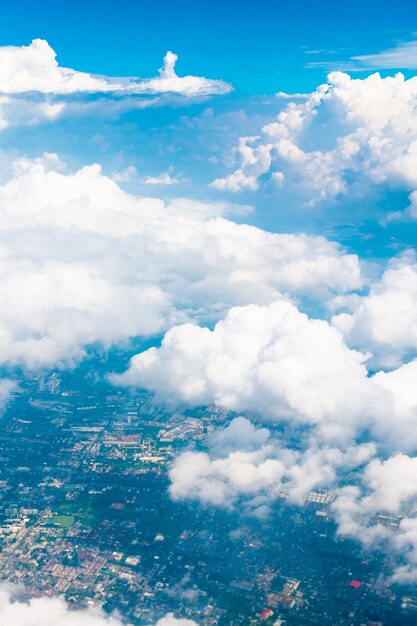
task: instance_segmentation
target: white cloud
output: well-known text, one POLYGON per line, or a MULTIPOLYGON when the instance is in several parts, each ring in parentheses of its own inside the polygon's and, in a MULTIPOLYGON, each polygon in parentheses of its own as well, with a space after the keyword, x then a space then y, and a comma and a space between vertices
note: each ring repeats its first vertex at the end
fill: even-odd
POLYGON ((219 322, 213 331, 190 324, 175 327, 167 332, 159 349, 153 348, 134 357, 127 372, 114 380, 124 384, 142 386, 156 392, 159 398, 194 405, 217 404, 229 410, 252 411, 267 417, 321 425, 327 437, 350 435, 355 423, 363 414, 368 393, 367 373, 363 354, 348 349, 339 332, 324 321, 310 319, 287 300, 280 300, 266 306, 252 305, 231 309, 224 320, 219 322))
POLYGON ((53 120, 64 114, 88 114, 103 106, 103 101, 77 102, 73 97, 82 94, 87 98, 91 95, 124 96, 124 101, 108 103, 108 109, 116 111, 131 108, 141 108, 160 102, 159 97, 165 94, 188 98, 203 97, 228 93, 233 89, 231 85, 223 81, 188 75, 183 77, 178 76, 175 71, 176 55, 169 51, 164 58, 164 63, 157 77, 148 79, 134 77, 118 78, 96 75, 59 66, 55 52, 45 40, 35 38, 29 46, 0 46, 0 130, 12 125, 33 124, 53 120), (138 96, 147 96, 138 102, 138 96))
POLYGON ((163 66, 159 71, 159 75, 157 78, 140 81, 133 88, 135 93, 175 93, 188 96, 203 96, 229 93, 233 89, 231 85, 221 80, 213 80, 205 78, 192 76, 178 77, 175 71, 175 64, 178 59, 177 55, 169 51, 164 58, 164 62, 163 66))
POLYGON ((330 508, 337 524, 339 535, 359 541, 369 549, 378 547, 389 551, 391 557, 391 577, 393 581, 410 583, 417 581, 417 457, 401 453, 377 457, 377 447, 372 443, 352 443, 335 447, 325 445, 320 439, 307 437, 301 432, 297 437, 297 450, 293 446, 292 435, 285 431, 279 433, 279 439, 266 428, 258 429, 248 420, 240 416, 208 438, 204 451, 188 451, 177 457, 170 470, 170 495, 175 500, 196 500, 201 503, 230 509, 237 506, 242 513, 263 517, 271 513, 271 507, 275 500, 284 498, 294 503, 302 504, 310 492, 319 489, 330 489, 335 499, 330 508))
POLYGON ((7 94, 15 94, 31 92, 36 92, 48 94, 68 94, 80 92, 95 93, 120 93, 137 95, 165 93, 169 92, 187 96, 201 96, 228 93, 233 88, 223 81, 192 76, 178 77, 175 71, 175 64, 178 57, 170 51, 165 55, 163 67, 159 71, 159 76, 151 79, 127 78, 112 78, 104 76, 99 76, 59 66, 56 60, 56 53, 45 40, 36 39, 28 46, 0 46, 0 93, 7 94))
POLYGON ((177 184, 180 182, 178 175, 174 175, 174 168, 170 167, 167 172, 163 172, 157 176, 147 176, 144 180, 144 184, 155 185, 162 185, 167 186, 177 184))
POLYGON ((331 69, 351 71, 360 71, 380 69, 417 69, 417 40, 400 41, 394 46, 376 53, 370 54, 353 56, 347 61, 318 61, 309 63, 307 67, 319 67, 327 69, 331 69))
POLYGON ((262 145, 252 148, 251 143, 256 142, 260 137, 244 137, 239 140, 239 145, 235 151, 235 155, 241 164, 237 170, 227 177, 214 180, 211 184, 214 188, 236 192, 246 189, 256 191, 259 187, 258 177, 269 169, 271 165, 271 154, 272 144, 262 145))
POLYGON ((13 395, 18 389, 16 384, 14 381, 7 379, 0 379, 0 415, 9 402, 13 395))
POLYGON ((104 277, 103 273, 80 263, 58 263, 53 261, 40 264, 18 261, 11 261, 3 258, 0 267, 1 294, 0 298, 2 310, 0 331, 1 361, 5 364, 23 364, 31 368, 62 363, 74 363, 84 356, 84 346, 98 342, 107 345, 133 336, 155 334, 166 325, 166 316, 169 311, 169 299, 160 289, 143 283, 131 284, 116 283, 104 277))
POLYGON ((0 619, 3 626, 55 626, 59 623, 59 626, 121 626, 121 621, 110 616, 106 617, 101 611, 92 609, 76 611, 70 611, 68 606, 62 598, 36 598, 26 602, 14 599, 14 589, 3 584, 0 589, 0 619))
POLYGON ((357 298, 353 305, 353 311, 348 313, 341 313, 333 317, 332 323, 343 333, 348 344, 354 347, 371 351, 375 357, 374 361, 389 367, 398 365, 406 357, 415 356, 417 352, 417 265, 413 254, 408 254, 392 261, 380 280, 371 285, 370 293, 361 298, 357 298))
POLYGON ((417 191, 413 191, 409 196, 409 203, 404 210, 396 211, 390 211, 387 215, 380 223, 385 226, 392 222, 410 219, 415 221, 417 218, 417 191))
POLYGON ((110 343, 137 335, 158 333, 176 321, 189 318, 216 319, 232 304, 273 300, 282 291, 325 299, 332 293, 349 291, 361 284, 358 257, 346 254, 336 245, 324 239, 299 235, 275 235, 253 227, 210 216, 230 210, 246 212, 249 208, 223 203, 203 203, 182 198, 164 202, 156 198, 140 198, 126 193, 112 180, 102 175, 98 166, 85 167, 74 174, 64 174, 56 169, 64 166, 52 154, 33 161, 19 159, 14 165, 14 176, 0 187, 0 281, 1 285, 0 340, 3 362, 26 364, 31 367, 79 359, 83 353, 83 345, 99 341, 110 343))
POLYGON ((53 121, 59 117, 66 109, 66 105, 62 102, 49 102, 36 100, 31 97, 29 98, 0 95, 0 131, 10 126, 17 126, 24 125, 31 126, 46 121, 53 121))
POLYGON ((277 98, 286 100, 293 99, 306 99, 308 98, 310 94, 308 93, 287 93, 282 91, 278 91, 275 95, 277 98))
POLYGON ((391 450, 401 450, 409 452, 417 450, 417 392, 415 383, 417 374, 417 360, 416 359, 404 364, 397 369, 387 372, 382 371, 375 374, 372 381, 378 386, 381 405, 377 413, 374 431, 376 437, 383 443, 385 448, 391 450))
POLYGON ((322 320, 309 318, 288 301, 280 300, 266 306, 252 305, 234 308, 211 330, 190 324, 178 325, 167 332, 159 348, 152 348, 133 357, 126 372, 113 378, 113 383, 143 387, 154 392, 160 401, 194 406, 215 404, 228 410, 249 412, 264 419, 310 427, 310 431, 322 441, 336 442, 341 446, 365 433, 371 434, 382 449, 410 451, 417 448, 417 393, 414 385, 417 359, 391 372, 379 372, 370 376, 365 365, 366 355, 348 348, 338 330, 322 320))
MULTIPOLYGON (((116 617, 105 615, 99 608, 90 608, 82 610, 73 610, 61 597, 46 597, 34 598, 27 601, 19 599, 19 588, 3 584, 0 587, 0 619, 2 626, 122 626, 122 621, 116 617)), ((185 619, 177 619, 170 613, 158 621, 154 626, 197 626, 196 621, 185 619)))
POLYGON ((165 185, 163 186, 169 185, 178 184, 179 181, 174 177, 167 173, 162 173, 156 177, 150 176, 146 177, 144 181, 145 184, 154 185, 165 185))
POLYGON ((259 429, 246 419, 240 416, 208 438, 206 451, 188 451, 177 457, 170 470, 170 495, 175 500, 196 500, 201 503, 230 509, 237 506, 242 513, 263 517, 270 514, 273 501, 284 498, 294 503, 302 504, 310 492, 319 489, 331 489, 334 499, 329 512, 334 515, 339 535, 359 541, 369 549, 378 547, 389 551, 391 557, 391 577, 393 581, 410 583, 417 581, 417 457, 401 453, 376 458, 377 448, 373 443, 327 446, 318 438, 312 439, 301 434, 297 438, 297 450, 286 431, 280 432, 280 438, 287 437, 289 445, 278 439, 266 428, 259 429))
POLYGON ((375 54, 363 55, 358 55, 351 58, 359 65, 358 69, 364 68, 369 69, 417 69, 417 42, 415 41, 399 42, 395 47, 387 49, 375 54))
POLYGON ((398 565, 394 569, 393 580, 400 582, 414 582, 417 578, 417 467, 417 458, 402 454, 397 454, 384 460, 378 459, 372 460, 358 477, 357 484, 343 487, 339 489, 337 497, 332 506, 338 525, 338 531, 340 535, 353 538, 369 547, 385 545, 397 559, 398 565))
POLYGON ((115 181, 102 175, 99 165, 85 167, 73 174, 61 173, 64 166, 54 154, 31 161, 20 158, 14 165, 14 175, 0 187, 0 341, 3 363, 20 363, 30 367, 74 361, 82 357, 84 345, 96 342, 110 343, 138 335, 154 334, 183 319, 217 319, 230 305, 257 301, 270 302, 282 292, 325 299, 331 294, 352 290, 362 283, 357 256, 345 254, 339 246, 323 238, 300 235, 275 235, 250 226, 236 224, 229 220, 212 216, 232 211, 247 212, 251 208, 224 203, 210 203, 181 198, 165 202, 157 198, 140 198, 124 192, 115 181))
POLYGON ((333 202, 342 198, 360 197, 380 188, 410 192, 417 188, 417 77, 406 80, 402 74, 384 78, 374 74, 364 79, 352 79, 342 72, 333 72, 328 77, 328 82, 320 86, 302 103, 291 102, 275 121, 264 126, 259 137, 243 137, 233 154, 238 166, 233 173, 212 183, 215 187, 236 192, 244 189, 255 190, 278 176, 281 189, 296 196, 298 202, 311 207, 323 201, 333 202))
POLYGON ((272 437, 270 431, 264 428, 258 429, 247 419, 241 417, 235 419, 225 428, 218 431, 208 441, 208 452, 197 452, 189 451, 182 454, 175 460, 170 471, 170 493, 173 499, 193 499, 208 504, 230 508, 238 502, 244 505, 248 512, 262 514, 267 511, 273 501, 280 497, 288 497, 292 502, 302 503, 310 491, 316 488, 333 486, 340 471, 354 468, 363 464, 374 455, 375 450, 372 444, 348 447, 344 450, 318 445, 313 445, 302 450, 295 450, 285 446, 278 440, 272 437))
POLYGON ((114 172, 111 177, 115 182, 119 183, 128 182, 137 177, 138 173, 136 167, 131 165, 122 170, 114 172))

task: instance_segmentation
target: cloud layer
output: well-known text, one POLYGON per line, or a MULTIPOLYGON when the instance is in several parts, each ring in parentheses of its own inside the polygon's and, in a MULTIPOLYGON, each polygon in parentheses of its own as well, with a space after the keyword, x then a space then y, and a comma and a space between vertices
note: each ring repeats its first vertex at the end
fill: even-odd
POLYGON ((1 288, 0 339, 2 363, 35 367, 79 360, 86 345, 98 342, 109 344, 132 337, 157 334, 177 322, 192 319, 217 320, 229 306, 253 301, 270 302, 284 292, 296 296, 306 295, 320 301, 358 287, 362 281, 358 258, 343 251, 340 246, 320 237, 272 234, 254 227, 238 224, 217 215, 242 207, 225 203, 206 203, 182 198, 165 202, 157 198, 142 198, 125 193, 114 181, 103 175, 98 165, 86 167, 70 175, 59 172, 61 164, 53 154, 31 161, 20 159, 14 163, 14 174, 0 189, 0 280, 1 288))

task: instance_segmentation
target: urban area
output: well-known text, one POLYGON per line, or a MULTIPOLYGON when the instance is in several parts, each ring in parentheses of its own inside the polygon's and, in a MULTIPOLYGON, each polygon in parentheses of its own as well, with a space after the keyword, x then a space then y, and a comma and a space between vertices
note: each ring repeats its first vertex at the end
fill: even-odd
MULTIPOLYGON (((55 371, 32 377, 19 376, 19 392, 0 422, 0 579, 17 584, 26 597, 61 595, 75 608, 97 605, 110 613, 116 610, 127 624, 150 624, 169 611, 194 620, 200 625, 333 626, 396 626, 417 624, 417 598, 411 590, 387 584, 388 555, 364 552, 358 543, 337 539, 330 506, 333 497, 331 491, 310 492, 303 506, 292 506, 283 498, 272 505, 272 514, 267 521, 196 503, 172 501, 169 496, 168 470, 174 457, 224 423, 225 415, 211 407, 173 413, 156 405, 149 393, 112 387, 105 376, 119 356, 102 352, 93 355, 74 371, 55 371)), ((391 518, 386 522, 395 527, 399 519, 391 518)))

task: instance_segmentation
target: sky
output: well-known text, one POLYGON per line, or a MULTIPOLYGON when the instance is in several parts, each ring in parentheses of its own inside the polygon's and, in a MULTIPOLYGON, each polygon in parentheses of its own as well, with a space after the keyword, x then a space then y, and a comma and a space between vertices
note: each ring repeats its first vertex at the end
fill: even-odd
MULTIPOLYGON (((349 67, 361 78, 370 73, 366 62, 352 61, 353 57, 378 54, 413 41, 413 18, 417 23, 417 10, 413 3, 401 2, 394 18, 383 3, 353 2, 347 7, 335 7, 331 2, 309 3, 264 2, 256 3, 210 3, 210 7, 187 2, 132 3, 123 0, 117 4, 106 2, 73 3, 67 8, 51 2, 3 4, 0 31, 1 45, 28 45, 34 37, 44 38, 57 53, 60 66, 111 76, 154 76, 167 49, 179 55, 177 73, 221 78, 233 85, 233 91, 219 98, 177 102, 171 107, 158 106, 138 111, 130 109, 119 115, 64 117, 56 123, 32 128, 30 135, 12 127, 3 133, 3 146, 12 149, 17 148, 32 156, 41 151, 57 151, 75 165, 100 161, 107 173, 133 165, 150 176, 172 167, 172 153, 182 176, 182 187, 189 194, 214 198, 219 196, 207 185, 221 170, 214 161, 225 158, 222 152, 231 151, 241 135, 254 135, 288 102, 275 99, 276 92, 309 93, 326 80, 327 73, 333 69, 349 67)), ((302 228, 317 233, 323 228, 323 216, 312 212, 299 214, 287 200, 279 209, 286 212, 281 223, 273 210, 276 198, 261 192, 256 199, 258 213, 255 223, 276 231, 302 228)), ((372 256, 385 255, 392 236, 408 242, 408 229, 393 223, 390 235, 378 226, 373 227, 372 245, 361 246, 363 253, 372 256)), ((353 243, 343 224, 345 217, 334 214, 327 228, 341 230, 336 234, 347 246, 353 243)), ((413 69, 408 60, 397 63, 406 76, 412 76, 413 69)), ((383 76, 395 70, 384 68, 383 62, 373 61, 383 76)), ((254 200, 241 193, 245 203, 254 200)), ((417 67, 417 53, 413 49, 414 62, 417 67)), ((173 190, 165 188, 165 195, 173 190)))
POLYGON ((409 39, 416 25, 417 9, 412 2, 401 0, 393 17, 388 2, 361 2, 357 0, 338 6, 327 0, 318 3, 304 2, 292 3, 277 1, 226 3, 215 0, 209 4, 199 4, 189 1, 147 3, 122 0, 117 3, 93 0, 87 4, 77 0, 66 6, 49 0, 36 3, 19 0, 12 4, 3 2, 0 35, 3 44, 25 44, 35 36, 47 39, 59 53, 62 65, 92 72, 113 75, 150 75, 167 49, 174 49, 183 60, 183 67, 192 73, 222 77, 232 82, 245 94, 271 94, 280 88, 285 91, 311 90, 325 75, 324 71, 304 67, 310 62, 327 60, 346 61, 350 56, 376 53, 391 46, 394 41, 409 39))
POLYGON ((16 371, 38 375, 56 368, 75 368, 95 347, 142 345, 123 372, 107 372, 112 385, 146 389, 172 410, 214 405, 228 415, 219 431, 198 450, 193 446, 175 461, 170 474, 172 499, 196 499, 203 506, 243 506, 244 515, 269 516, 267 502, 285 489, 293 502, 300 504, 312 488, 333 488, 336 494, 333 509, 341 536, 358 537, 368 546, 384 545, 398 561, 390 575, 398 582, 417 580, 417 423, 417 257, 417 9, 412 3, 398 2, 394 16, 389 4, 357 1, 335 8, 334 3, 213 2, 205 5, 183 2, 134 3, 123 0, 113 3, 18 2, 3 4, 0 34, 0 406, 6 406, 17 394, 16 371), (395 536, 374 521, 380 511, 404 518, 395 536), (278 441, 270 423, 283 427, 278 441))

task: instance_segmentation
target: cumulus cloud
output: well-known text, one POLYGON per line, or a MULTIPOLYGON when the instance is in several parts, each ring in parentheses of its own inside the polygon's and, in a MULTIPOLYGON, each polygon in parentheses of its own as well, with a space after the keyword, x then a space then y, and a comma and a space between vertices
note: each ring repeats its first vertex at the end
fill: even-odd
POLYGON ((32 367, 75 361, 82 357, 85 345, 97 342, 111 343, 139 335, 153 335, 184 319, 217 319, 230 305, 257 301, 270 302, 282 292, 325 299, 331 294, 349 291, 362 283, 358 257, 345 253, 339 246, 323 238, 300 235, 277 235, 215 216, 229 211, 246 212, 251 208, 224 203, 211 203, 181 198, 165 202, 157 198, 143 198, 126 193, 96 165, 83 168, 73 174, 63 174, 64 165, 52 154, 32 161, 19 158, 14 164, 14 173, 0 188, 0 267, 1 299, 0 328, 1 362, 32 367))
POLYGON ((215 404, 228 410, 249 412, 267 420, 306 426, 322 440, 342 444, 370 432, 383 449, 410 451, 416 448, 417 395, 414 382, 417 369, 417 359, 405 364, 395 370, 370 375, 366 366, 367 355, 349 348, 338 330, 325 321, 308 317, 287 300, 282 299, 265 306, 252 305, 234 308, 211 330, 190 324, 174 327, 166 333, 159 348, 152 348, 133 357, 127 372, 113 377, 113 383, 148 388, 162 401, 190 406, 215 404))
POLYGON ((399 453, 386 457, 377 457, 377 447, 372 443, 356 443, 336 447, 324 445, 319 439, 312 440, 302 435, 297 440, 297 449, 288 440, 285 446, 285 431, 278 436, 265 427, 259 428, 245 418, 238 417, 209 437, 203 450, 190 450, 180 455, 173 463, 170 472, 170 495, 175 500, 196 500, 203 504, 231 509, 238 506, 241 513, 263 517, 271 513, 271 506, 278 498, 302 505, 311 492, 318 489, 330 489, 333 497, 330 510, 336 522, 338 535, 359 541, 368 549, 383 548, 391 554, 391 579, 396 582, 414 583, 417 579, 417 457, 399 453))
POLYGON ((15 262, 3 258, 0 272, 2 313, 1 318, 0 341, 3 364, 24 364, 31 368, 63 362, 74 363, 84 356, 84 346, 100 341, 106 345, 134 336, 155 334, 164 327, 169 305, 168 297, 158 288, 138 283, 134 285, 116 284, 92 269, 77 263, 58 263, 53 261, 42 264, 15 262))
POLYGON ((302 505, 311 492, 318 489, 331 489, 333 499, 330 510, 336 522, 338 535, 360 541, 367 549, 382 548, 390 552, 392 559, 392 580, 399 582, 415 582, 417 576, 417 457, 401 453, 377 457, 378 449, 373 443, 353 443, 336 447, 325 445, 319 438, 311 439, 300 433, 295 450, 290 436, 285 446, 286 430, 274 435, 269 429, 257 427, 246 418, 239 417, 207 439, 205 449, 198 451, 190 450, 180 455, 173 463, 170 472, 170 495, 175 500, 196 500, 203 504, 231 509, 237 506, 245 514, 263 517, 271 513, 271 506, 278 498, 302 505))
POLYGON ((396 454, 386 459, 373 459, 359 475, 356 484, 345 486, 339 489, 332 507, 338 526, 338 533, 362 542, 366 547, 386 546, 397 559, 397 564, 394 569, 393 580, 399 582, 414 582, 417 578, 417 472, 417 457, 403 454, 396 454))
POLYGON ((198 500, 203 503, 230 508, 238 502, 243 503, 247 511, 256 514, 264 514, 276 498, 287 498, 293 502, 302 503, 310 491, 318 487, 328 487, 334 485, 338 473, 362 465, 374 455, 375 449, 372 444, 349 446, 343 450, 333 447, 314 445, 301 450, 292 449, 276 438, 265 428, 256 428, 248 419, 240 417, 232 420, 228 426, 216 432, 208 441, 208 451, 189 451, 182 454, 175 460, 170 471, 170 493, 173 499, 187 499, 198 500))
POLYGON ((245 418, 236 418, 225 428, 220 430, 207 441, 207 449, 203 451, 189 451, 182 454, 174 461, 170 471, 170 495, 175 500, 196 500, 205 505, 213 505, 230 509, 238 505, 240 511, 248 515, 264 516, 269 514, 273 501, 280 499, 302 504, 311 492, 318 489, 331 489, 334 498, 330 508, 338 527, 338 534, 360 542, 369 549, 382 547, 390 551, 392 558, 392 580, 399 582, 414 582, 417 578, 417 458, 399 453, 386 458, 374 458, 377 450, 373 443, 333 447, 309 440, 298 440, 298 450, 287 446, 267 429, 256 427, 245 418), (338 487, 341 480, 345 486, 338 487))
POLYGON ((133 88, 135 93, 175 93, 188 96, 202 96, 228 93, 233 89, 231 85, 221 80, 213 80, 205 78, 192 76, 178 77, 175 71, 175 65, 178 59, 177 55, 169 51, 164 58, 164 62, 163 66, 159 71, 159 77, 142 81, 139 80, 133 88))
POLYGON ((333 72, 328 77, 328 82, 320 86, 302 103, 291 102, 275 121, 264 126, 259 137, 242 138, 234 154, 238 166, 233 173, 212 183, 215 187, 237 192, 243 189, 256 190, 262 184, 278 183, 281 189, 296 194, 297 199, 310 207, 324 201, 331 202, 352 195, 360 197, 380 188, 410 192, 417 188, 417 126, 416 122, 417 100, 417 77, 406 80, 402 74, 384 78, 374 74, 364 79, 353 79, 343 72, 333 72))
POLYGON ((417 265, 414 254, 410 253, 391 261, 380 280, 372 284, 368 294, 352 302, 353 308, 352 312, 343 312, 333 317, 332 323, 343 333, 348 344, 361 349, 370 350, 375 357, 374 362, 378 362, 387 367, 392 367, 401 363, 403 359, 416 356, 417 352, 417 265))
MULTIPOLYGON (((25 601, 19 598, 19 589, 15 587, 4 584, 0 586, 0 618, 2 626, 58 626, 104 626, 122 626, 122 621, 114 616, 105 615, 99 608, 90 608, 82 610, 72 610, 63 598, 53 597, 45 597, 35 598, 25 601)), ((154 626, 197 626, 196 621, 185 619, 177 619, 170 613, 158 621, 154 626)))
POLYGON ((240 161, 240 167, 226 178, 218 178, 211 183, 211 186, 220 190, 226 190, 236 192, 246 189, 256 191, 259 187, 258 177, 268 171, 272 162, 271 152, 272 144, 261 144, 254 147, 251 144, 258 141, 259 137, 244 137, 239 140, 239 145, 234 152, 235 157, 240 161))
POLYGON ((0 131, 10 126, 28 125, 29 126, 43 122, 54 121, 63 113, 66 107, 64 103, 60 102, 50 102, 39 100, 33 98, 27 99, 23 97, 7 96, 0 95, 0 131))
POLYGON ((348 348, 339 332, 323 320, 310 319, 287 300, 282 299, 266 306, 251 305, 231 309, 224 320, 219 322, 212 331, 189 324, 178 326, 167 332, 159 349, 153 348, 134 357, 127 372, 115 378, 115 382, 145 387, 157 393, 158 397, 194 405, 217 404, 229 410, 252 411, 273 419, 296 420, 303 423, 321 424, 328 437, 339 436, 353 429, 356 421, 363 415, 369 395, 365 356, 348 348))

